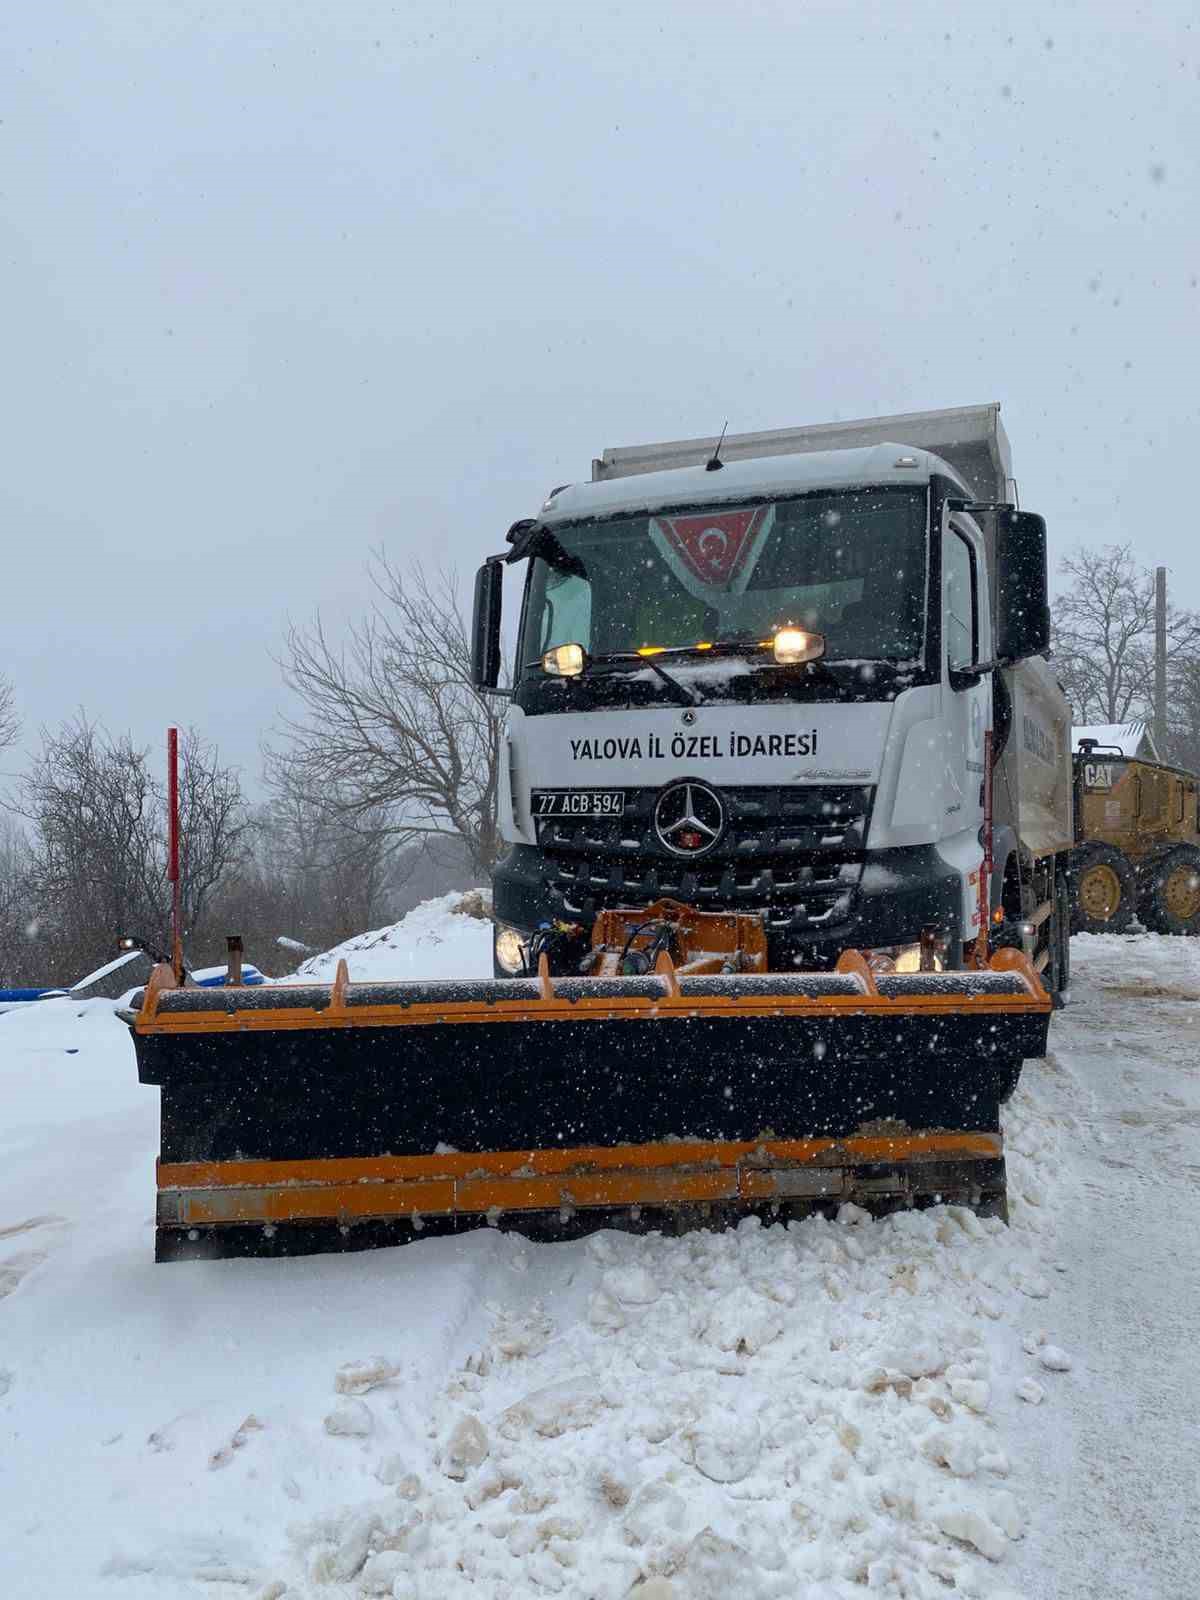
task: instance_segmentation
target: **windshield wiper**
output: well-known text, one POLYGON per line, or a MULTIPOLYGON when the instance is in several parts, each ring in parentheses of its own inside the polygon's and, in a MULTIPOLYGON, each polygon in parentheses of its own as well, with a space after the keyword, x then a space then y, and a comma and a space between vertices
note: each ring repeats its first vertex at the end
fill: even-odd
POLYGON ((643 655, 639 652, 614 652, 609 654, 589 655, 588 661, 593 664, 613 666, 648 667, 668 686, 677 702, 689 707, 703 702, 703 697, 692 691, 662 667, 654 657, 643 655))
POLYGON ((702 703, 702 697, 689 689, 669 673, 653 657, 640 657, 640 662, 655 672, 672 691, 678 701, 682 704, 688 706, 702 703))

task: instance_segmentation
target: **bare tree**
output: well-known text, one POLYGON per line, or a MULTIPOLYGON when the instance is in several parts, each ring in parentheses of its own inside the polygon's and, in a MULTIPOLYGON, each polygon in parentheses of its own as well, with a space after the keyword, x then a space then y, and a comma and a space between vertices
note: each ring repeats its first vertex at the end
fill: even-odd
POLYGON ((18 824, 10 817, 0 816, 0 987, 14 987, 38 982, 37 960, 39 927, 33 917, 29 873, 29 845, 18 824))
MULTIPOLYGON (((1060 570, 1071 584, 1052 604, 1055 665, 1078 722, 1119 723, 1150 714, 1153 699, 1154 583, 1152 570, 1137 565, 1129 545, 1111 545, 1097 551, 1081 547, 1062 560, 1060 570)), ((1200 616, 1172 606, 1168 611, 1168 662, 1175 663, 1195 653, 1200 644, 1200 616)))
POLYGON ((1192 772, 1200 772, 1200 651, 1177 656, 1171 667, 1168 688, 1168 749, 1161 753, 1172 762, 1192 772))
MULTIPOLYGON (((128 734, 113 738, 82 715, 54 733, 43 732, 43 748, 19 783, 19 811, 31 825, 30 892, 58 978, 72 978, 111 955, 117 934, 132 932, 166 947, 170 899, 165 873, 166 801, 163 782, 150 763, 148 751, 135 746, 128 734)), ((187 732, 181 748, 181 856, 185 929, 198 923, 216 883, 237 858, 246 824, 237 775, 219 765, 215 751, 192 732, 187 732)))
POLYGON ((21 811, 33 827, 32 884, 43 928, 69 977, 111 949, 119 932, 135 931, 162 938, 154 785, 143 754, 127 736, 113 741, 82 716, 54 733, 43 733, 43 748, 20 783, 21 811))
POLYGON ((16 743, 20 730, 20 722, 16 712, 13 688, 10 682, 0 675, 0 752, 16 743))
POLYGON ((279 951, 276 941, 281 933, 325 950, 351 936, 396 919, 396 871, 386 835, 374 836, 366 829, 346 831, 305 805, 284 805, 279 799, 254 811, 238 862, 224 872, 208 900, 202 918, 190 928, 188 950, 193 960, 222 961, 225 934, 235 932, 244 935, 248 957, 266 971, 291 970, 297 958, 279 951))
POLYGON ((361 837, 385 836, 393 850, 424 841, 450 838, 463 840, 477 869, 488 871, 499 849, 496 814, 502 713, 495 701, 479 696, 471 685, 469 633, 451 577, 443 572, 432 580, 419 566, 406 578, 378 552, 371 568, 378 597, 366 619, 351 628, 345 645, 331 643, 319 616, 306 628, 290 628, 281 665, 285 680, 303 705, 304 715, 284 723, 282 747, 268 752, 268 777, 277 795, 318 808, 325 818, 361 837))
MULTIPOLYGON (((240 857, 249 822, 237 771, 220 766, 216 747, 204 741, 195 730, 188 729, 181 740, 179 789, 181 910, 185 929, 199 926, 214 888, 240 857)), ((165 817, 165 795, 158 791, 165 817)))
POLYGON ((394 855, 386 812, 362 813, 347 827, 291 784, 278 790, 259 832, 265 845, 264 856, 277 878, 291 887, 292 923, 290 930, 306 940, 326 947, 380 923, 384 918, 392 880, 394 855))

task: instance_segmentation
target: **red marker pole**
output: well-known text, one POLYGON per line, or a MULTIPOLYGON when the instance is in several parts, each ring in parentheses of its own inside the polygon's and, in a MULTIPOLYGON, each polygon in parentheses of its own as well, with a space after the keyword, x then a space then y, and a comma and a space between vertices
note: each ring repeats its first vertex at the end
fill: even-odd
POLYGON ((178 729, 172 726, 167 733, 168 780, 168 880, 172 886, 172 963, 177 983, 182 984, 184 975, 182 946, 179 855, 178 729))

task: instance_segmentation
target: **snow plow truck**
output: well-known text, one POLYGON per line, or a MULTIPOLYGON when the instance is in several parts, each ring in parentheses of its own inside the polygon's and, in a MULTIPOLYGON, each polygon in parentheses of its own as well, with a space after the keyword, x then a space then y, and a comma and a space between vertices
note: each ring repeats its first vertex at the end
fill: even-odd
POLYGON ((784 1217, 853 1200, 874 1209, 952 1200, 1003 1217, 1006 1191, 1000 1112, 1027 1058, 1044 1054, 1052 1002, 1067 987, 1072 778, 1068 708, 1049 665, 1045 522, 1018 508, 998 405, 604 451, 587 482, 556 489, 479 570, 475 590, 473 677, 479 693, 508 695, 498 803, 505 850, 494 873, 494 976, 430 982, 355 982, 343 963, 332 983, 196 989, 161 964, 130 1017, 141 1080, 161 1088, 156 1247, 158 1259, 359 1248, 487 1222, 552 1236, 595 1227, 712 1225, 749 1209, 784 1217), (504 575, 523 576, 513 673, 502 683, 504 575))

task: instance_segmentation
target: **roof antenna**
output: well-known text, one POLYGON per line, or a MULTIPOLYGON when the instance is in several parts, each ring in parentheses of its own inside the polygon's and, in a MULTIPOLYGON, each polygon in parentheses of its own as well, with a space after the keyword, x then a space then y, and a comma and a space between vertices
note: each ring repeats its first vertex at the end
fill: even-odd
POLYGON ((726 419, 720 436, 714 448, 712 455, 706 464, 705 470, 711 472, 723 469, 724 464, 720 459, 720 453, 728 427, 728 419, 726 419))

